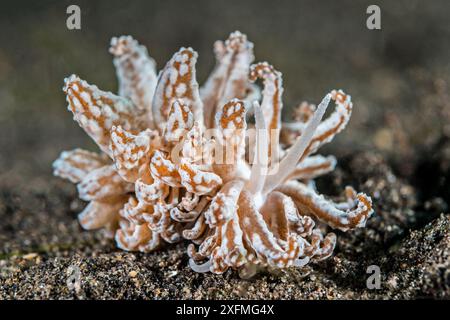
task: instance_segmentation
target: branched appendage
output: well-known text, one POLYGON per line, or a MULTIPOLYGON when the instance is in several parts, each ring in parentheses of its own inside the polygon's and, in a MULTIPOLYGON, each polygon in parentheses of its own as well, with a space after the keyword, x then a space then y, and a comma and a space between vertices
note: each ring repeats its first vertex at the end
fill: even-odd
POLYGON ((148 127, 153 128, 153 121, 150 110, 157 82, 156 63, 147 53, 147 49, 130 36, 122 36, 120 37, 112 37, 109 52, 115 57, 113 61, 115 66, 119 85, 119 95, 130 99, 137 108, 147 111, 148 119, 148 127))
POLYGON ((121 125, 124 129, 129 130, 133 128, 136 130, 145 130, 146 122, 143 112, 135 107, 128 99, 115 95, 110 92, 101 91, 97 86, 89 84, 75 75, 72 75, 64 80, 65 84, 63 88, 68 104, 68 108, 73 114, 74 119, 100 147, 102 151, 111 156, 109 147, 110 141, 110 131, 113 126, 121 125))
POLYGON ((166 126, 171 108, 176 98, 183 104, 188 106, 193 114, 194 120, 203 125, 203 103, 199 95, 199 87, 196 78, 196 72, 195 67, 198 55, 192 48, 181 48, 166 65, 159 77, 152 105, 152 112, 156 127, 162 132, 166 126))
POLYGON ((371 198, 361 192, 357 194, 352 191, 351 198, 348 198, 347 207, 342 204, 336 204, 320 195, 310 188, 299 182, 291 181, 277 188, 278 191, 290 196, 300 211, 304 213, 312 216, 334 228, 345 231, 359 227, 364 227, 367 220, 373 212, 371 198))
POLYGON ((115 168, 124 180, 133 183, 138 179, 143 171, 145 171, 150 159, 149 154, 151 149, 157 147, 158 142, 154 142, 157 140, 157 133, 148 129, 135 135, 125 130, 120 126, 113 126, 111 130, 111 143, 110 147, 115 164, 115 168))
POLYGON ((119 95, 103 91, 74 75, 66 79, 64 89, 70 110, 78 123, 97 144, 102 154, 78 149, 63 152, 53 165, 54 174, 77 184, 80 198, 90 203, 79 215, 80 224, 86 229, 104 229, 115 238, 118 247, 124 250, 148 252, 183 239, 192 242, 188 247, 189 265, 196 272, 222 273, 231 268, 244 277, 250 277, 259 271, 302 266, 330 257, 336 244, 336 234, 324 232, 316 226, 319 221, 335 229, 345 231, 364 226, 373 211, 370 197, 349 187, 345 189, 346 202, 334 203, 318 193, 310 181, 335 169, 336 157, 317 155, 316 151, 346 127, 352 111, 351 97, 340 90, 328 93, 318 106, 304 103, 296 109, 295 123, 281 123, 283 86, 281 73, 266 62, 253 65, 253 45, 243 33, 233 32, 226 41, 215 43, 216 67, 200 91, 196 78, 197 53, 190 48, 182 48, 169 60, 157 79, 154 60, 149 57, 146 49, 129 36, 112 39, 110 51, 113 55, 119 81, 119 95), (255 138, 246 143, 247 117, 253 113, 255 120, 255 138), (327 119, 321 121, 331 100, 335 102, 335 109, 327 119), (262 95, 254 82, 258 79, 263 81, 262 95), (214 136, 207 135, 207 129, 214 129, 214 136), (282 146, 277 142, 281 134, 282 146))
POLYGON ((249 85, 248 78, 248 74, 250 66, 254 59, 253 50, 253 43, 248 41, 245 35, 237 31, 230 34, 229 38, 225 42, 221 41, 217 41, 214 46, 216 61, 216 65, 214 69, 203 86, 200 91, 201 98, 204 104, 204 122, 206 126, 210 128, 214 126, 215 116, 220 110, 225 103, 234 98, 242 100, 253 93, 255 97, 258 95, 254 87, 249 85))
POLYGON ((247 125, 245 119, 247 110, 243 101, 236 99, 232 99, 224 105, 221 111, 217 113, 216 120, 216 126, 218 129, 218 135, 216 143, 214 163, 213 166, 214 170, 225 182, 235 178, 239 175, 238 170, 244 167, 248 170, 244 157, 245 157, 245 137, 247 125))
MULTIPOLYGON (((282 97, 283 92, 282 79, 282 74, 272 66, 266 62, 263 62, 252 65, 250 69, 250 73, 249 77, 250 81, 254 82, 258 79, 263 79, 264 89, 263 88, 261 107, 262 111, 267 127, 269 139, 268 143, 269 143, 268 155, 270 159, 275 150, 275 155, 277 155, 279 151, 278 141, 279 130, 281 129, 281 114, 283 106, 282 97)), ((277 159, 272 159, 276 161, 277 159)))
POLYGON ((53 174, 60 177, 68 180, 73 183, 78 183, 90 172, 106 165, 109 163, 108 159, 103 155, 78 148, 70 151, 63 151, 58 159, 54 161, 53 166, 53 174))

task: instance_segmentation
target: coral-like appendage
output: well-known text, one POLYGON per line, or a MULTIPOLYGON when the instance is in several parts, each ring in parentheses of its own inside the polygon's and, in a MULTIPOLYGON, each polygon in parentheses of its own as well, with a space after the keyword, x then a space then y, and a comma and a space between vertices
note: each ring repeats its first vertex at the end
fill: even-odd
POLYGON ((150 58, 145 47, 141 45, 130 36, 122 36, 117 38, 115 37, 111 39, 111 45, 109 50, 114 56, 114 64, 116 68, 117 77, 119 82, 119 95, 130 99, 138 109, 147 111, 149 126, 152 126, 151 106, 157 82, 156 64, 154 60, 150 58))
POLYGON ((78 123, 91 137, 99 146, 102 151, 111 156, 109 147, 110 141, 110 131, 113 126, 121 125, 127 130, 133 129, 138 130, 145 129, 146 124, 143 116, 143 112, 138 109, 126 98, 115 95, 110 92, 105 92, 100 90, 94 85, 90 85, 85 81, 74 75, 64 79, 65 85, 63 90, 66 94, 66 98, 68 103, 68 108, 73 114, 74 118, 78 123))
POLYGON ((88 151, 81 149, 74 149, 74 150, 62 152, 59 158, 53 162, 54 175, 68 180, 73 183, 77 183, 81 181, 87 174, 94 170, 104 166, 108 163, 107 158, 100 154, 88 151))

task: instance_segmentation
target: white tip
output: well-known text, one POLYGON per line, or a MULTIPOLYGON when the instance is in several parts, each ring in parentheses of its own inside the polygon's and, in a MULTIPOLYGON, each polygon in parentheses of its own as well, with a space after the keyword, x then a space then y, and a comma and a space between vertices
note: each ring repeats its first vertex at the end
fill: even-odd
POLYGON ((211 262, 210 260, 203 264, 199 265, 196 264, 193 259, 190 259, 189 261, 189 265, 193 271, 197 272, 198 273, 203 273, 210 272, 211 262))

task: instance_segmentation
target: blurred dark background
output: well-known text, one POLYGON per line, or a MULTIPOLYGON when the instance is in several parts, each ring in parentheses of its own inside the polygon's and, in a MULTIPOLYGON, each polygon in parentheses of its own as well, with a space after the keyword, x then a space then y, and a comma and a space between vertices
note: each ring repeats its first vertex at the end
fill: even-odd
POLYGON ((408 174, 407 161, 425 152, 428 143, 448 130, 450 102, 448 95, 450 72, 450 36, 450 1, 255 1, 2 1, 0 14, 0 178, 3 184, 20 184, 49 179, 51 172, 51 163, 61 151, 79 147, 95 149, 94 145, 73 120, 62 92, 63 78, 74 73, 105 90, 116 91, 117 85, 111 56, 108 52, 110 37, 129 33, 146 46, 160 69, 180 46, 190 46, 199 52, 198 79, 201 84, 214 65, 212 46, 216 39, 226 39, 229 33, 237 29, 246 34, 255 45, 256 61, 268 61, 283 73, 285 90, 285 120, 289 119, 289 108, 304 100, 317 103, 331 88, 342 88, 353 96, 354 113, 349 126, 323 153, 335 152, 339 157, 360 150, 377 150, 396 163, 400 174, 408 174), (80 5, 82 14, 81 30, 67 30, 66 25, 66 8, 71 4, 80 5), (372 3, 381 7, 381 30, 367 30, 366 25, 366 9, 372 3))

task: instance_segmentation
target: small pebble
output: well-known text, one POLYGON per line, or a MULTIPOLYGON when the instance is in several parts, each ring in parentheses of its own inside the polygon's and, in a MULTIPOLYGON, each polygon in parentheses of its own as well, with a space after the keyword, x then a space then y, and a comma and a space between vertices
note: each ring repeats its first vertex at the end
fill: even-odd
POLYGON ((133 270, 134 271, 130 271, 129 274, 129 275, 131 278, 135 278, 137 276, 137 272, 133 270))

